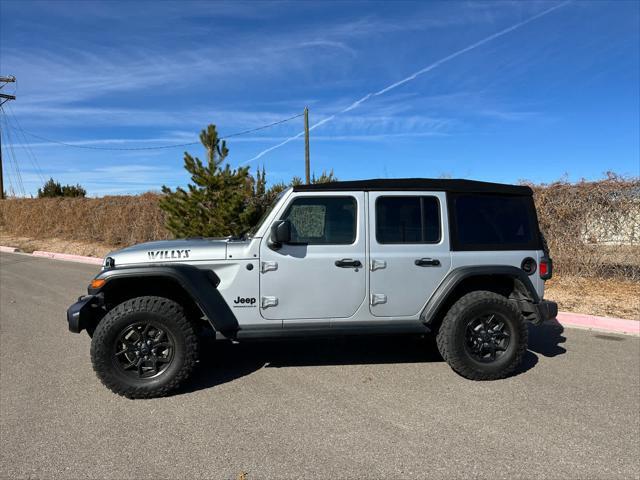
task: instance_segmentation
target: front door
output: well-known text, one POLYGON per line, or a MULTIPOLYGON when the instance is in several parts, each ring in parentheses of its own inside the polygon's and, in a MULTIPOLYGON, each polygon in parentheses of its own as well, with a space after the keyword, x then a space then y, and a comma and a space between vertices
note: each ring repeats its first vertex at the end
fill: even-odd
POLYGON ((446 197, 444 193, 389 192, 371 193, 369 195, 370 247, 370 311, 374 316, 385 317, 404 317, 417 315, 450 269, 451 259, 446 224, 446 197))
POLYGON ((293 194, 279 219, 291 221, 291 243, 282 245, 279 249, 274 249, 267 238, 263 239, 260 249, 260 313, 266 319, 281 320, 345 318, 353 315, 366 298, 366 274, 365 201, 364 192, 341 194, 333 192, 304 193, 293 194))

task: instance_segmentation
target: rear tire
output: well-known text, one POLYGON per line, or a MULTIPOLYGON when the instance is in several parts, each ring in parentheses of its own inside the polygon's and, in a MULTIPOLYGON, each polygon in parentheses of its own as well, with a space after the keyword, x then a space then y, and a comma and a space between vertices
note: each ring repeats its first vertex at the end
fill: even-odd
POLYGON ((527 326, 518 308, 509 300, 503 296, 490 291, 476 291, 463 296, 451 307, 442 322, 437 337, 437 343, 440 353, 454 371, 466 378, 474 380, 493 380, 506 377, 520 364, 527 348, 528 334, 527 326))
POLYGON ((115 393, 130 398, 150 398, 164 396, 174 390, 190 377, 198 357, 198 340, 192 324, 187 318, 182 307, 174 301, 162 297, 144 296, 128 300, 111 309, 100 322, 93 333, 91 348, 91 357, 94 370, 104 385, 115 393))

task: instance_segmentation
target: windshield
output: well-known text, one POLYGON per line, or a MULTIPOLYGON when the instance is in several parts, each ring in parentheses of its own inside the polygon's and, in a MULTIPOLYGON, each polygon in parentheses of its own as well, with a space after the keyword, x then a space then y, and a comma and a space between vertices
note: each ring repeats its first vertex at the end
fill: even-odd
POLYGON ((275 206, 284 195, 289 189, 285 189, 279 193, 267 208, 257 223, 246 232, 245 237, 248 238, 252 238, 255 234, 257 230, 262 224, 271 212, 275 206))

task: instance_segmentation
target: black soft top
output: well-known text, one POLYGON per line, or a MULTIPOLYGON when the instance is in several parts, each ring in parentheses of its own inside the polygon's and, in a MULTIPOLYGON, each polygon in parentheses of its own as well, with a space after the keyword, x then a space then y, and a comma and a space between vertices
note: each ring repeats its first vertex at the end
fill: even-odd
POLYGON ((325 191, 441 191, 463 193, 492 193, 510 195, 531 196, 533 192, 528 186, 511 185, 462 179, 439 179, 417 178, 400 178, 396 179, 373 179, 335 182, 294 186, 294 191, 306 192, 325 191))

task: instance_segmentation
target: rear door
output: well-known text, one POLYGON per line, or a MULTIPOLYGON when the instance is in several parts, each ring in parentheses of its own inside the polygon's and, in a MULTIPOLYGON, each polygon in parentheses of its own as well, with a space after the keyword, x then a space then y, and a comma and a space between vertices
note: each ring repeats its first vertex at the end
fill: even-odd
POLYGON ((446 213, 446 195, 441 192, 425 193, 419 192, 369 192, 370 252, 369 274, 370 278, 370 311, 374 316, 385 317, 404 317, 417 315, 450 269, 451 263, 446 213))

